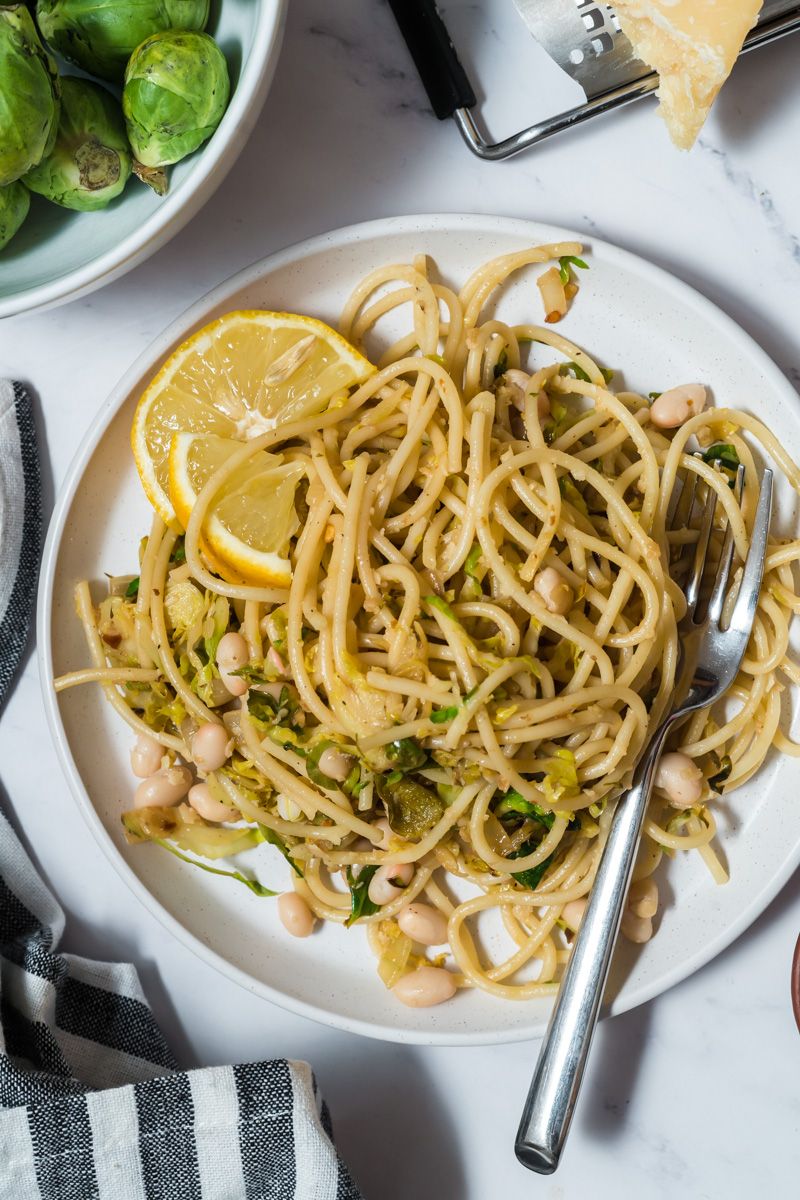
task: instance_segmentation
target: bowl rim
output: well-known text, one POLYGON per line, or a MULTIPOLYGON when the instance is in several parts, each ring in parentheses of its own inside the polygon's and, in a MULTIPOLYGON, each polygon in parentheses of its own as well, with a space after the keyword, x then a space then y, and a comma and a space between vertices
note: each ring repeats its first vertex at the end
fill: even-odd
MULTIPOLYGON (((733 334, 760 363, 766 384, 796 398, 795 389, 777 365, 748 332, 715 303, 668 270, 609 241, 534 220, 481 213, 436 213, 384 217, 327 231, 288 246, 234 273, 188 307, 138 356, 113 389, 80 444, 62 482, 51 517, 42 558, 37 603, 37 652, 40 683, 47 722, 59 761, 82 816, 103 853, 150 914, 202 960, 239 985, 283 1009, 343 1031, 400 1044, 452 1046, 496 1045, 540 1038, 545 1030, 525 1027, 475 1031, 402 1029, 332 1013, 320 1006, 291 997, 233 965, 183 925, 155 898, 122 855, 92 804, 71 753, 53 687, 52 634, 53 587, 58 555, 70 507, 87 465, 117 413, 145 372, 154 373, 167 355, 199 323, 208 319, 208 312, 274 270, 305 259, 331 246, 340 247, 387 233, 411 232, 418 236, 434 230, 485 231, 488 221, 501 231, 548 241, 585 240, 650 278, 664 290, 689 301, 719 327, 733 334)), ((733 943, 765 909, 800 865, 798 848, 760 889, 754 892, 734 920, 691 955, 677 961, 663 975, 629 995, 622 991, 600 1015, 619 1015, 653 999, 695 973, 733 943)))
POLYGON ((245 144, 259 116, 276 67, 284 30, 289 0, 260 0, 251 35, 250 49, 239 80, 218 129, 202 150, 187 182, 192 185, 173 195, 168 193, 159 207, 140 225, 112 248, 91 261, 48 282, 32 286, 0 299, 0 319, 50 307, 75 299, 109 283, 152 255, 186 225, 222 183, 245 144))

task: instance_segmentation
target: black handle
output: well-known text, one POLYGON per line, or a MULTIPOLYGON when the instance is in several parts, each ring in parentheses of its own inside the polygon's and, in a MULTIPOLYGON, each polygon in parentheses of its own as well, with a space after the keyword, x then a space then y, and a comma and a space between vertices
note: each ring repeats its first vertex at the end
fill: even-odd
POLYGON ((451 116, 457 108, 472 108, 477 101, 469 80, 461 64, 448 32, 433 0, 388 0, 412 56, 436 116, 441 120, 451 116))

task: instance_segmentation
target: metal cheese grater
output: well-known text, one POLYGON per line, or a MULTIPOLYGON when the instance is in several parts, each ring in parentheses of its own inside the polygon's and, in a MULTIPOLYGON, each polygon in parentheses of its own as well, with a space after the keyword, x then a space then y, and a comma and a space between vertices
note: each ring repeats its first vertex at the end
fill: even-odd
MULTIPOLYGON (((438 119, 453 118, 469 148, 480 158, 490 161, 504 160, 554 135, 656 90, 659 77, 634 55, 630 42, 621 31, 612 8, 600 0, 513 0, 531 32, 556 63, 582 86, 587 102, 530 126, 496 143, 486 138, 475 116, 476 96, 433 0, 389 0, 438 119)), ((743 51, 754 49, 800 28, 800 2, 796 0, 765 0, 758 22, 746 38, 743 51)))

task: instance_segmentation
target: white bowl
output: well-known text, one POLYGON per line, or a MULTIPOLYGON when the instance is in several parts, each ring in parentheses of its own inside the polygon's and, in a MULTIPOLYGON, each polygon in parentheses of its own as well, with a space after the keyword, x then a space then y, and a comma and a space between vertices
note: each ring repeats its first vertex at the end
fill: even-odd
MULTIPOLYGON (((113 281, 159 249, 194 216, 222 182, 241 151, 261 111, 273 75, 281 43, 288 0, 214 0, 207 30, 225 53, 231 75, 232 93, 228 108, 215 134, 201 149, 170 169, 170 192, 162 198, 132 178, 121 197, 99 212, 77 214, 33 195, 30 214, 23 227, 0 254, 0 318, 65 302, 113 281)), ((76 73, 68 64, 64 73, 76 73)))
MULTIPOLYGON (((351 288, 373 267, 429 253, 448 282, 456 286, 489 257, 543 242, 578 239, 578 235, 520 219, 448 215, 385 219, 326 234, 272 256, 222 284, 175 321, 132 366, 109 399, 73 462, 54 512, 43 557, 38 614, 38 647, 44 706, 60 759, 83 817, 115 868, 149 910, 203 959, 249 990, 294 1011, 349 1031, 400 1042, 474 1044, 530 1039, 543 1034, 551 1006, 546 998, 513 1004, 475 990, 430 1010, 403 1008, 380 983, 363 929, 328 926, 306 941, 293 940, 280 926, 274 903, 182 863, 155 846, 128 846, 122 835, 120 813, 129 805, 134 782, 128 760, 131 732, 93 686, 54 694, 52 676, 85 666, 89 658, 71 598, 76 581, 130 572, 151 517, 130 454, 129 430, 137 397, 173 347, 200 326, 233 308, 263 308, 305 312, 334 324, 351 288)), ((702 296, 658 268, 617 248, 591 238, 580 296, 563 324, 563 333, 624 375, 624 385, 644 392, 689 379, 708 382, 718 403, 754 407, 795 458, 800 458, 800 414, 794 389, 750 337, 702 296)), ((658 872, 663 901, 656 936, 644 946, 619 945, 608 998, 611 1013, 626 1011, 680 981, 719 953, 757 917, 800 863, 799 759, 773 756, 753 780, 718 806, 719 847, 730 868, 730 883, 718 888, 697 855, 681 855, 658 872)), ((530 269, 502 290, 498 305, 501 320, 529 321, 540 302, 530 269)), ((244 859, 271 887, 286 888, 288 868, 274 847, 261 846, 244 859)), ((780 479, 775 504, 782 534, 798 527, 798 502, 789 485, 780 479)), ((407 327, 407 313, 399 311, 392 339, 407 327)))

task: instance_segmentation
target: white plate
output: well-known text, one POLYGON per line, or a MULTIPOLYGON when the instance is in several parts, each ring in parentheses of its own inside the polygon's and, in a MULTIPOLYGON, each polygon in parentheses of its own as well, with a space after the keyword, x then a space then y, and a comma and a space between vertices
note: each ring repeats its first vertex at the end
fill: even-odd
MULTIPOLYGON (((262 307, 306 312, 333 323, 351 287, 373 267, 428 252, 446 279, 458 285, 487 258, 532 244, 574 238, 574 234, 524 221, 477 216, 444 215, 384 220, 327 234, 277 254, 222 285, 186 313, 135 363, 109 400, 73 463, 53 518, 44 555, 38 614, 41 675, 49 723, 79 807, 104 852, 144 904, 201 957, 253 992, 310 1017, 352 1031, 396 1041, 453 1044, 513 1041, 542 1035, 548 1014, 547 1002, 509 1003, 470 991, 435 1009, 411 1010, 398 1005, 379 982, 363 931, 328 927, 308 941, 296 942, 279 928, 273 903, 183 864, 154 847, 128 847, 121 836, 120 813, 129 804, 133 783, 127 761, 130 734, 93 688, 74 688, 57 701, 51 688, 53 675, 85 665, 87 656, 71 599, 76 580, 130 571, 150 519, 129 452, 128 435, 136 396, 172 347, 196 327, 231 308, 262 307)), ((795 391, 752 339, 703 297, 662 271, 615 247, 594 240, 587 248, 592 271, 581 277, 581 295, 560 328, 608 366, 624 370, 625 384, 645 392, 696 379, 711 385, 718 403, 754 408, 800 457, 800 419, 795 391)), ((719 953, 759 915, 800 861, 800 807, 796 802, 800 767, 794 759, 773 760, 755 781, 719 807, 720 843, 730 865, 731 883, 716 887, 696 854, 676 859, 661 876, 665 906, 656 937, 643 948, 620 946, 612 1013, 630 1009, 677 983, 719 953)), ((540 297, 528 272, 501 297, 499 313, 511 321, 538 320, 540 297)), ((798 525, 793 493, 783 491, 776 509, 788 528, 798 525)), ((275 864, 272 876, 282 887, 282 865, 275 864)))

